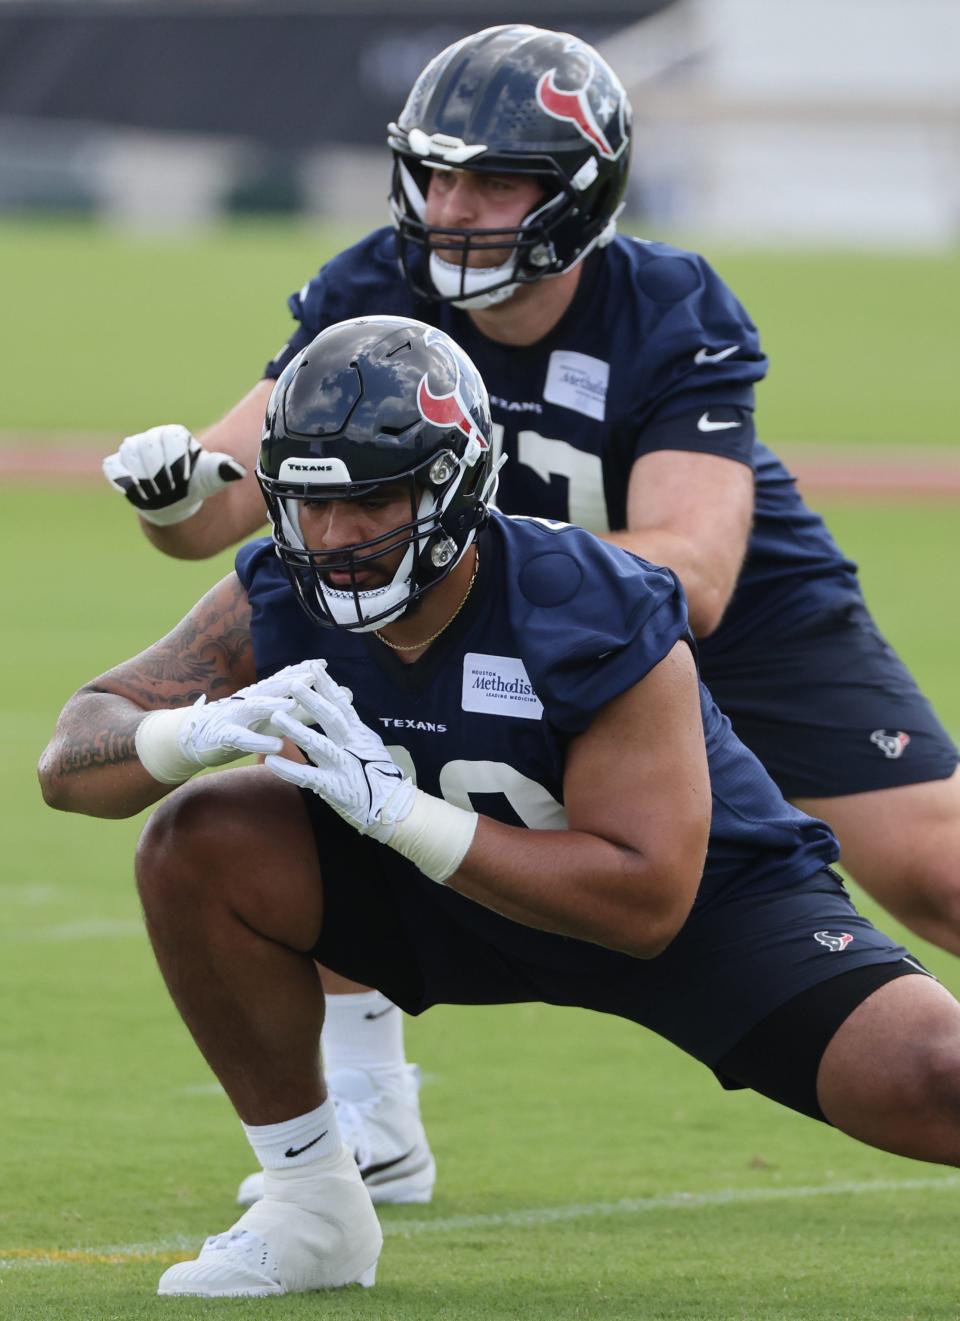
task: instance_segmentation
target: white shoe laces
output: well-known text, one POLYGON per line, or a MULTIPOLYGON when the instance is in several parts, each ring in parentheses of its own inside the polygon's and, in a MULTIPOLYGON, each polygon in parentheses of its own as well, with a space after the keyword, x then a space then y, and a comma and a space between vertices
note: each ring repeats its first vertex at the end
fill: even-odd
POLYGON ((232 1250, 249 1251, 261 1251, 265 1256, 268 1250, 266 1244, 258 1237, 247 1230, 234 1226, 228 1230, 208 1237, 203 1244, 202 1252, 232 1250))
POLYGON ((341 1136, 345 1146, 353 1152, 358 1166, 361 1170, 372 1163, 373 1157, 371 1141, 367 1128, 367 1120, 372 1117, 380 1102, 380 1096, 354 1100, 332 1096, 341 1136))

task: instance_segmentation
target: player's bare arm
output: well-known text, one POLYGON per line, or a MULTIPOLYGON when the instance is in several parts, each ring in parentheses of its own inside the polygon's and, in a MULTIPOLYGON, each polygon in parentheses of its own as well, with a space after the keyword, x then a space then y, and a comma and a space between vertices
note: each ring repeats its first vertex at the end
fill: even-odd
POLYGON ((229 696, 256 678, 249 629, 250 611, 245 592, 233 573, 212 589, 168 635, 137 656, 84 685, 65 705, 52 740, 40 759, 39 776, 45 801, 56 808, 105 817, 131 816, 159 799, 174 786, 155 779, 142 764, 136 746, 136 731, 148 712, 192 706, 203 695, 211 702, 229 696))
POLYGON ((175 558, 203 559, 255 533, 264 521, 264 510, 254 474, 265 410, 274 382, 268 378, 257 383, 227 414, 199 437, 199 443, 182 427, 155 428, 126 439, 117 453, 105 460, 104 469, 109 481, 137 507, 143 532, 155 547, 175 558), (154 433, 160 430, 173 434, 159 450, 154 433))
POLYGON ((754 500, 753 471, 741 462, 710 454, 663 450, 641 456, 633 466, 628 490, 627 531, 609 534, 606 539, 645 558, 673 569, 682 581, 688 601, 691 628, 702 638, 715 631, 731 598, 745 554, 752 523, 754 500))
POLYGON ((711 818, 711 800, 694 659, 686 643, 680 643, 638 684, 607 705, 569 748, 564 785, 569 830, 543 831, 505 825, 483 816, 460 869, 446 882, 452 888, 518 922, 614 948, 645 959, 656 956, 669 944, 689 914, 701 877, 711 818))

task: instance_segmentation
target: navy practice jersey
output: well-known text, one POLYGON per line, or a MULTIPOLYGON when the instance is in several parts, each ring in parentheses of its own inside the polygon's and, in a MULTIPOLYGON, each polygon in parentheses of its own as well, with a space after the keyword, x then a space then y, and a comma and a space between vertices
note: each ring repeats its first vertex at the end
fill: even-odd
POLYGON ((332 260, 288 303, 300 326, 265 371, 272 378, 326 326, 343 319, 378 313, 413 317, 439 326, 461 344, 476 364, 490 392, 495 449, 510 456, 501 474, 497 503, 502 510, 572 522, 600 532, 625 528, 627 484, 634 461, 648 451, 677 450, 711 453, 752 466, 756 480, 755 524, 737 588, 720 627, 701 646, 701 660, 709 680, 710 659, 738 646, 763 645, 772 629, 783 632, 825 608, 840 607, 859 597, 855 566, 843 557, 820 518, 804 505, 786 468, 754 435, 754 384, 765 375, 766 364, 755 327, 738 301, 701 256, 664 245, 620 237, 589 259, 573 303, 552 333, 534 345, 521 348, 496 344, 478 332, 464 310, 414 300, 398 265, 394 230, 383 227, 332 260))
MULTIPOLYGON (((360 719, 380 734, 399 762, 424 790, 509 824, 538 828, 564 828, 563 777, 567 743, 590 724, 598 709, 642 679, 688 633, 685 602, 675 575, 601 542, 578 528, 495 514, 480 539, 478 580, 462 611, 421 660, 407 666, 373 636, 314 625, 298 603, 269 539, 252 542, 237 554, 237 570, 252 605, 251 632, 259 677, 306 658, 325 657, 332 677, 352 690, 360 719)), ((708 860, 697 904, 707 904, 720 888, 749 886, 766 891, 791 887, 837 858, 838 846, 828 827, 788 805, 754 756, 741 744, 701 684, 701 698, 713 797, 713 813, 708 860)), ((625 810, 629 810, 629 786, 624 786, 625 810)))

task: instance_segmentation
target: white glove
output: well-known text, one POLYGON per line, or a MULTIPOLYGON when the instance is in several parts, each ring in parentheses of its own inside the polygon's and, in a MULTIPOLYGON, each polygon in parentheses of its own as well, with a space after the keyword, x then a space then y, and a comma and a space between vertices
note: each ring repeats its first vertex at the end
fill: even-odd
POLYGON ((282 739, 266 732, 274 715, 286 711, 310 718, 309 714, 297 705, 290 689, 294 682, 306 693, 318 675, 325 672, 326 661, 308 661, 289 667, 266 679, 241 689, 230 697, 209 703, 204 695, 191 707, 158 710, 147 715, 136 729, 135 744, 140 761, 153 777, 163 783, 180 784, 201 768, 221 765, 249 754, 279 753, 282 749, 282 739))
POLYGON ((274 714, 271 728, 284 732, 312 761, 311 767, 272 755, 265 764, 280 777, 315 792, 362 834, 370 834, 381 843, 389 843, 397 822, 410 813, 416 791, 411 781, 395 763, 378 735, 361 721, 352 704, 352 693, 324 673, 317 681, 315 691, 294 680, 290 690, 312 721, 322 726, 323 732, 313 729, 283 709, 274 714))
POLYGON ((206 451, 186 428, 178 424, 165 424, 125 438, 117 451, 103 459, 102 468, 106 479, 132 503, 144 519, 158 526, 166 526, 182 522, 197 512, 206 498, 245 475, 246 468, 226 453, 206 451))
POLYGON ((417 789, 392 758, 379 736, 362 722, 353 707, 351 690, 340 686, 326 672, 316 676, 314 692, 299 681, 291 682, 290 692, 324 732, 309 728, 289 710, 278 709, 271 719, 271 727, 284 733, 310 758, 311 766, 271 754, 266 757, 265 765, 280 778, 315 793, 358 831, 394 848, 432 879, 442 883, 457 870, 472 842, 479 818, 473 814, 417 789))
MULTIPOLYGON (((312 659, 290 665, 276 672, 271 676, 239 690, 232 697, 237 698, 253 696, 260 697, 293 697, 293 684, 297 681, 311 689, 319 682, 331 682, 326 676, 327 664, 326 659, 312 659)), ((304 722, 312 722, 313 717, 306 709, 295 704, 291 710, 295 718, 304 722)))

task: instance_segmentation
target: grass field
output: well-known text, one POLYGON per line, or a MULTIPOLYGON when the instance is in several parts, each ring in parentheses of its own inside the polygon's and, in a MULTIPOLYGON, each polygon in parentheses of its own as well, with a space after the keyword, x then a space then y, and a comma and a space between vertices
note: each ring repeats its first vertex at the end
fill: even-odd
MULTIPOLYGON (((237 225, 199 240, 127 240, 94 227, 50 222, 0 226, 6 315, 0 324, 0 350, 8 384, 0 401, 0 431, 91 430, 124 434, 158 421, 180 420, 197 429, 210 422, 251 386, 292 327, 284 299, 353 235, 276 223, 237 225)), ((772 442, 956 445, 958 437, 950 385, 955 374, 954 310, 960 300, 960 257, 721 252, 707 252, 759 324, 772 366, 758 399, 763 435, 772 442)))
MULTIPOLYGON (((5 737, 0 782, 4 810, 0 940, 0 1109, 5 1121, 0 1173, 0 1316, 11 1321, 133 1321, 156 1317, 361 1318, 365 1321, 661 1321, 945 1321, 960 1317, 956 1260, 960 1175, 872 1151, 751 1095, 723 1093, 703 1069, 663 1043, 617 1020, 537 1006, 432 1012, 408 1025, 409 1054, 425 1071, 423 1106, 441 1174, 432 1205, 383 1210, 387 1241, 376 1290, 245 1303, 157 1300, 153 1289, 163 1267, 233 1220, 232 1191, 252 1164, 238 1125, 167 999, 141 928, 131 877, 132 850, 142 822, 105 822, 54 814, 42 806, 33 770, 62 702, 77 685, 156 638, 231 563, 181 564, 162 559, 136 534, 126 508, 107 490, 22 487, 0 491, 0 518, 11 548, 1 566, 7 644, 0 653, 0 718, 5 737)), ((11 312, 0 331, 14 389, 0 404, 0 428, 123 431, 172 416, 200 425, 247 386, 286 331, 281 294, 308 276, 322 253, 313 233, 246 228, 198 245, 116 243, 85 229, 55 228, 0 231, 11 312)), ((720 261, 777 350, 766 432, 777 439, 952 442, 949 347, 958 262, 730 256, 720 261)), ((945 601, 960 547, 956 508, 835 505, 825 511, 846 550, 861 561, 867 593, 883 626, 921 678, 951 730, 960 732, 956 612, 945 601)), ((960 993, 960 966, 912 938, 913 950, 960 993)))

